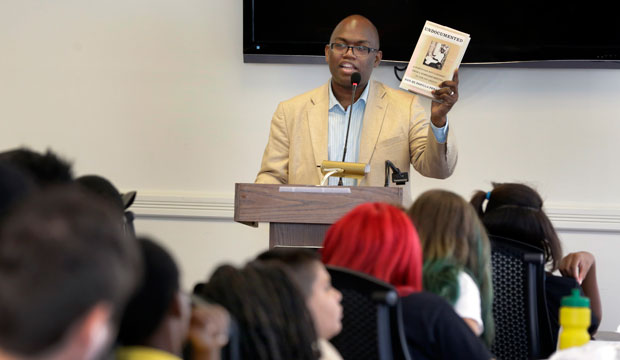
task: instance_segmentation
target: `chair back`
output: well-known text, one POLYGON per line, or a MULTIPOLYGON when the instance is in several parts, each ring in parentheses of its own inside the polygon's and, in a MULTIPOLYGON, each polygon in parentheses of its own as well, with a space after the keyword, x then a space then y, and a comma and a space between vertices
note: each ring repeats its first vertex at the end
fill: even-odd
POLYGON ((396 289, 391 285, 366 274, 341 267, 327 266, 334 287, 342 293, 343 316, 341 333, 331 340, 332 344, 336 347, 344 359, 350 359, 363 360, 367 359, 392 360, 411 360, 406 343, 401 313, 401 304, 396 289))
POLYGON ((546 358, 554 351, 548 347, 551 343, 551 332, 545 297, 545 282, 544 259, 542 249, 510 239, 490 235, 491 245, 492 279, 494 292, 493 305, 493 312, 496 332, 494 342, 491 349, 498 359, 529 359, 546 358))

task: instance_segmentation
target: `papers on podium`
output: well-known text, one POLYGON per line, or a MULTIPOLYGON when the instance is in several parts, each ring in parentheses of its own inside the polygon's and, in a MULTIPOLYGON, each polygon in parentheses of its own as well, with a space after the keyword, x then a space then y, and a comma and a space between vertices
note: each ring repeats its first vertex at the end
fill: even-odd
POLYGON ((439 85, 444 81, 452 79, 454 72, 459 66, 470 40, 470 35, 429 21, 426 21, 421 35, 417 43, 400 85, 400 88, 428 97, 436 101, 432 96, 431 91, 440 89, 439 85))

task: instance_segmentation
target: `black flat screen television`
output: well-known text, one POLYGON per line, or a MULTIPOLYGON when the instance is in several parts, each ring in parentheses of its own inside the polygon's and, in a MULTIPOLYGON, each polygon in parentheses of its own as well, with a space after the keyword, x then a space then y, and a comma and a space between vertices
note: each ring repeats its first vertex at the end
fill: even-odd
POLYGON ((620 67, 620 34, 618 15, 603 3, 583 3, 562 1, 528 0, 495 2, 491 5, 464 1, 456 2, 389 0, 343 1, 335 0, 292 1, 276 0, 244 0, 243 39, 244 62, 281 62, 310 63, 323 62, 324 48, 335 25, 343 18, 351 14, 360 14, 369 18, 378 27, 384 60, 390 62, 408 62, 425 21, 429 20, 470 34, 471 40, 463 60, 465 64, 555 63, 563 67, 572 65, 590 67, 620 67))

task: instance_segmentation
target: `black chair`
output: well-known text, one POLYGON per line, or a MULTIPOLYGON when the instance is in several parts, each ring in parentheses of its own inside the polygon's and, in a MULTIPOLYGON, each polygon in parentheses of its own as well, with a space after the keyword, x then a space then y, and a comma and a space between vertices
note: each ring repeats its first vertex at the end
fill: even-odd
POLYGON ((493 305, 493 310, 496 332, 495 339, 491 349, 498 359, 533 359, 546 358, 553 352, 551 336, 551 329, 547 309, 545 294, 545 275, 542 249, 524 244, 511 239, 495 236, 490 236, 491 243, 492 277, 494 294, 493 305))
POLYGON ((336 347, 344 359, 350 359, 363 360, 368 359, 377 360, 407 360, 411 360, 406 343, 401 313, 401 303, 395 288, 391 285, 365 274, 341 267, 327 266, 328 271, 332 279, 332 283, 343 295, 342 303, 343 307, 343 327, 341 333, 331 340, 332 344, 336 347))

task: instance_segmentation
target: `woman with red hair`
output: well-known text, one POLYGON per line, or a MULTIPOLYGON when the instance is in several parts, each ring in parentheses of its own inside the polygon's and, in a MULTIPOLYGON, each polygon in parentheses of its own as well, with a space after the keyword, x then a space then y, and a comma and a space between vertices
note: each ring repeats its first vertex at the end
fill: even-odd
POLYGON ((454 311, 451 305, 441 297, 422 291, 422 252, 418 235, 408 216, 400 209, 392 205, 381 203, 367 203, 358 206, 335 223, 328 230, 323 244, 322 257, 324 264, 344 267, 371 275, 396 287, 401 298, 403 320, 408 345, 411 356, 416 359, 452 359, 456 358, 479 359, 488 359, 493 358, 484 345, 473 333, 468 326, 454 311))

